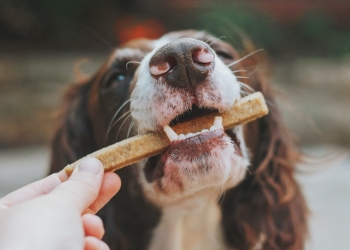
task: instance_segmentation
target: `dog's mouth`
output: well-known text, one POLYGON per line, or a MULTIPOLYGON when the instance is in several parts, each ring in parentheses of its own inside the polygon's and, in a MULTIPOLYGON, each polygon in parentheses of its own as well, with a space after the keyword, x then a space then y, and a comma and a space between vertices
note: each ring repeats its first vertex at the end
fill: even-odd
MULTIPOLYGON (((195 132, 191 132, 187 134, 183 134, 177 135, 170 127, 180 123, 188 121, 195 118, 199 117, 216 112, 218 112, 218 109, 210 107, 199 107, 192 103, 192 107, 181 114, 172 119, 169 125, 163 126, 163 129, 167 135, 171 143, 177 143, 180 141, 184 141, 188 142, 188 143, 192 141, 199 140, 203 143, 207 140, 204 138, 210 138, 215 137, 215 130, 223 130, 222 121, 221 117, 215 119, 212 126, 199 132, 199 131, 195 132)), ((240 142, 235 133, 233 128, 225 131, 226 134, 229 135, 232 140, 241 152, 240 146, 240 142)))
MULTIPOLYGON (((155 181, 158 185, 160 190, 164 191, 168 185, 164 185, 164 178, 173 183, 172 186, 177 186, 181 189, 184 185, 184 179, 198 179, 200 175, 213 175, 213 172, 218 173, 225 173, 230 174, 229 170, 232 166, 239 165, 238 161, 243 159, 241 144, 235 128, 227 130, 224 130, 221 116, 216 116, 211 127, 198 131, 194 131, 187 134, 178 134, 172 130, 170 126, 198 117, 217 111, 215 108, 203 108, 193 105, 191 110, 187 110, 182 114, 174 118, 169 124, 164 126, 163 128, 170 141, 170 146, 165 152, 159 155, 149 158, 144 169, 145 176, 148 182, 155 181)), ((215 180, 215 176, 209 179, 215 180)))
POLYGON ((193 104, 192 103, 192 107, 181 114, 172 119, 170 123, 169 122, 169 126, 172 126, 192 119, 198 117, 218 111, 217 109, 208 107, 198 107, 197 105, 193 104))

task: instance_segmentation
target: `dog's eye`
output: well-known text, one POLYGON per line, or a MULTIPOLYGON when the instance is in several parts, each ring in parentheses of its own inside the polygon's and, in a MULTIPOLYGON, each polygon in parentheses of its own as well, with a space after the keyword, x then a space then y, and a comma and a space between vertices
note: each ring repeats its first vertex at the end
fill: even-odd
POLYGON ((122 73, 114 73, 116 74, 112 74, 108 79, 105 85, 105 88, 111 88, 116 87, 118 86, 126 80, 126 75, 122 73))
POLYGON ((126 76, 123 74, 117 74, 116 79, 117 81, 121 82, 125 80, 126 76))
POLYGON ((232 55, 224 51, 216 51, 216 54, 223 60, 232 60, 234 59, 232 55))

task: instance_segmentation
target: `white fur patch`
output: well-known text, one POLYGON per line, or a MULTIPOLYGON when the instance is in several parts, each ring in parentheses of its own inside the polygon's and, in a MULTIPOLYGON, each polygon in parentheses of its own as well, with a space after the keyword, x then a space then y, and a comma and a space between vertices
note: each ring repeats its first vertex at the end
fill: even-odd
POLYGON ((223 237, 222 238, 221 219, 221 212, 216 200, 221 191, 220 189, 213 189, 195 194, 188 199, 176 203, 162 208, 162 217, 160 222, 153 234, 149 249, 152 250, 183 250, 187 249, 194 250, 222 250, 226 249, 223 237))

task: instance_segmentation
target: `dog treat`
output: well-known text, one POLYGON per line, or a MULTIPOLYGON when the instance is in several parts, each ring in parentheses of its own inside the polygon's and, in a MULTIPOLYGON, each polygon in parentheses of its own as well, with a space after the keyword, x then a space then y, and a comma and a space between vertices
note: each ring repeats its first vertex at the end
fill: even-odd
MULTIPOLYGON (((268 111, 263 95, 259 92, 256 92, 248 96, 244 97, 237 101, 231 109, 225 113, 214 112, 176 125, 171 128, 168 126, 163 126, 166 133, 151 133, 135 136, 96 151, 88 155, 98 158, 103 164, 105 171, 114 171, 142 160, 161 153, 166 150, 170 143, 171 138, 177 138, 178 134, 196 133, 209 128, 213 125, 219 124, 221 126, 221 116, 222 118, 222 125, 225 130, 240 124, 246 123, 266 115, 268 111)), ((69 176, 74 169, 85 157, 65 167, 65 170, 69 176)))

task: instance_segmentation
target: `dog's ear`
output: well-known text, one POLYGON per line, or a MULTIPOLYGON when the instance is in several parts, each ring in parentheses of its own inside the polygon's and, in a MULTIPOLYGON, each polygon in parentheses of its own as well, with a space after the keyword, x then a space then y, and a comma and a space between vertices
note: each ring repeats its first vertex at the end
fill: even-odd
POLYGON ((73 85, 66 91, 59 114, 60 123, 52 142, 51 151, 51 164, 50 173, 58 172, 59 171, 68 164, 73 162, 82 157, 95 150, 95 145, 90 121, 88 117, 87 104, 89 92, 94 79, 90 79, 73 85))
POLYGON ((245 130, 245 137, 247 145, 251 152, 251 163, 245 179, 237 186, 229 190, 225 194, 221 204, 223 215, 222 221, 227 243, 235 249, 281 249, 300 250, 304 248, 304 241, 307 235, 307 208, 299 187, 294 178, 294 167, 299 158, 299 154, 295 147, 289 132, 283 123, 281 115, 276 105, 274 91, 264 78, 257 71, 250 79, 249 85, 256 91, 261 91, 265 97, 270 110, 268 115, 254 122, 247 124, 245 130))

